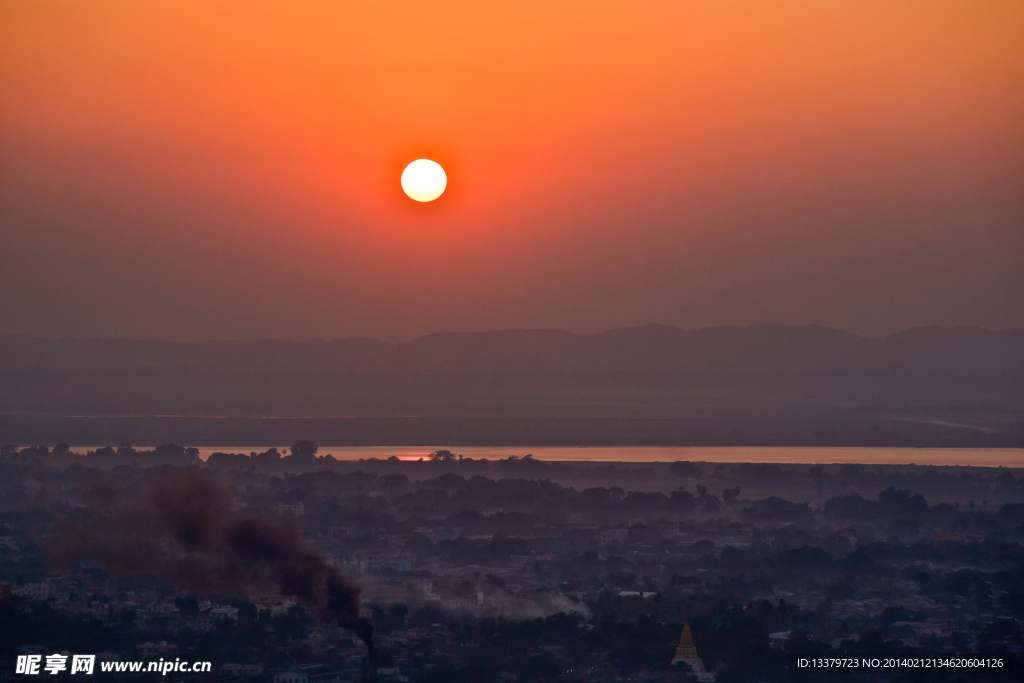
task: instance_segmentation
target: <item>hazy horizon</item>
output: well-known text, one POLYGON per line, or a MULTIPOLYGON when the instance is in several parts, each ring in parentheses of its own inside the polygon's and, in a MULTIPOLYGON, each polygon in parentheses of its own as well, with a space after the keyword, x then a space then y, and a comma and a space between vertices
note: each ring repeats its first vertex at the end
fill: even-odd
MULTIPOLYGON (((510 456, 523 457, 527 455, 542 461, 575 463, 592 462, 633 464, 655 462, 731 463, 911 465, 926 467, 1024 467, 1024 448, 955 448, 829 447, 771 447, 729 446, 711 447, 619 446, 559 447, 531 446, 471 447, 458 446, 453 453, 470 458, 505 459, 510 456)), ((393 456, 404 462, 427 461, 434 452, 453 448, 442 445, 402 446, 337 446, 318 444, 317 458, 325 458, 328 454, 338 460, 349 461, 374 458, 385 460, 393 456)), ((205 446, 201 444, 189 444, 205 463, 213 453, 241 453, 262 452, 274 447, 285 454, 289 448, 287 444, 266 445, 205 446)), ((71 451, 83 455, 88 451, 106 447, 101 445, 71 444, 71 451)), ((161 444, 132 444, 138 449, 161 444)))
POLYGON ((565 333, 577 336, 599 335, 603 333, 657 327, 670 328, 684 332, 699 332, 719 329, 774 328, 820 328, 864 339, 881 340, 917 330, 935 329, 948 330, 977 330, 987 332, 1014 332, 1024 330, 1024 325, 1000 328, 988 328, 976 325, 949 325, 927 324, 910 327, 883 334, 862 334, 841 328, 814 323, 800 324, 789 324, 765 322, 755 322, 743 325, 713 325, 691 328, 657 322, 589 330, 574 330, 553 327, 539 328, 444 329, 425 333, 406 338, 390 339, 360 335, 344 337, 241 337, 205 338, 201 337, 182 339, 146 337, 114 337, 94 336, 86 337, 74 335, 48 336, 15 332, 2 334, 0 337, 23 337, 51 341, 70 340, 192 343, 215 342, 323 342, 368 341, 380 342, 390 345, 399 345, 434 336, 483 335, 511 332, 550 332, 565 333))

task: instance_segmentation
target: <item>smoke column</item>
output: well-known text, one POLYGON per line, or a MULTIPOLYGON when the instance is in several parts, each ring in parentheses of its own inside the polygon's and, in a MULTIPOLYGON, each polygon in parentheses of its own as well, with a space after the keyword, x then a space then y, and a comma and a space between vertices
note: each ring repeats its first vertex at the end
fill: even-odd
POLYGON ((359 614, 361 588, 338 572, 320 553, 305 544, 293 519, 277 523, 232 509, 230 495, 213 481, 198 475, 184 475, 153 483, 145 503, 124 503, 122 492, 108 480, 94 481, 80 488, 85 505, 84 513, 58 521, 45 547, 55 563, 68 568, 85 563, 136 576, 153 574, 168 582, 195 591, 232 591, 242 587, 274 586, 283 596, 296 598, 320 616, 356 633, 373 653, 373 623, 359 614))

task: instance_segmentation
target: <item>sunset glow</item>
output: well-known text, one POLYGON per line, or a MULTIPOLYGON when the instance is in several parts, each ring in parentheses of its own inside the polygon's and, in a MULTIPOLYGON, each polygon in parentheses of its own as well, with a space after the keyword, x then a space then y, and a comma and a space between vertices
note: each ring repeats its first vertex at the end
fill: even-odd
POLYGON ((859 333, 882 334, 919 324, 976 324, 995 328, 1024 324, 1024 292, 1023 167, 1024 4, 1012 1, 952 2, 525 2, 512 5, 449 0, 436 3, 125 2, 47 3, 12 0, 0 15, 0 133, 4 277, 19 284, 19 295, 0 298, 4 330, 47 335, 207 338, 264 337, 268 318, 298 337, 368 336, 396 340, 438 330, 549 327, 586 331, 655 320, 686 327, 766 321, 831 325, 859 333), (438 162, 452 180, 440 201, 411 202, 397 182, 407 164, 420 157, 438 162), (423 279, 423 263, 447 276, 423 279))

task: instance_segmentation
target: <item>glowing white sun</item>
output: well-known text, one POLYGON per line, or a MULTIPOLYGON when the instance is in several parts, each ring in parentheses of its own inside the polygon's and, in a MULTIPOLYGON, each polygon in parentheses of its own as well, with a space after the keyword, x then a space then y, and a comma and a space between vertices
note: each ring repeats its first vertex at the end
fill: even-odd
POLYGON ((419 159, 409 164, 402 173, 401 182, 404 192, 411 198, 420 202, 428 202, 437 199, 445 190, 447 183, 447 177, 442 167, 436 162, 426 159, 419 159))

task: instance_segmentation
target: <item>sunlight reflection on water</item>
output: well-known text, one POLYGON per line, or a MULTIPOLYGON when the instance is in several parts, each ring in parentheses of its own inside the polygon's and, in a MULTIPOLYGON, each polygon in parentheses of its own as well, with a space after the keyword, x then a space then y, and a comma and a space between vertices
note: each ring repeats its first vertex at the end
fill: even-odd
MULTIPOLYGON (((317 454, 321 456, 331 455, 340 460, 353 460, 371 458, 385 459, 394 456, 402 460, 417 460, 443 448, 466 457, 495 459, 532 454, 536 459, 552 461, 641 462, 670 462, 682 460, 701 462, 742 462, 859 464, 924 465, 943 466, 1024 467, 1024 449, 912 448, 755 447, 462 447, 440 446, 381 446, 377 447, 321 447, 317 454)), ((200 455, 205 460, 214 452, 246 453, 264 451, 271 447, 225 447, 200 447, 200 455)), ((280 450, 287 453, 287 446, 276 446, 280 450)))

